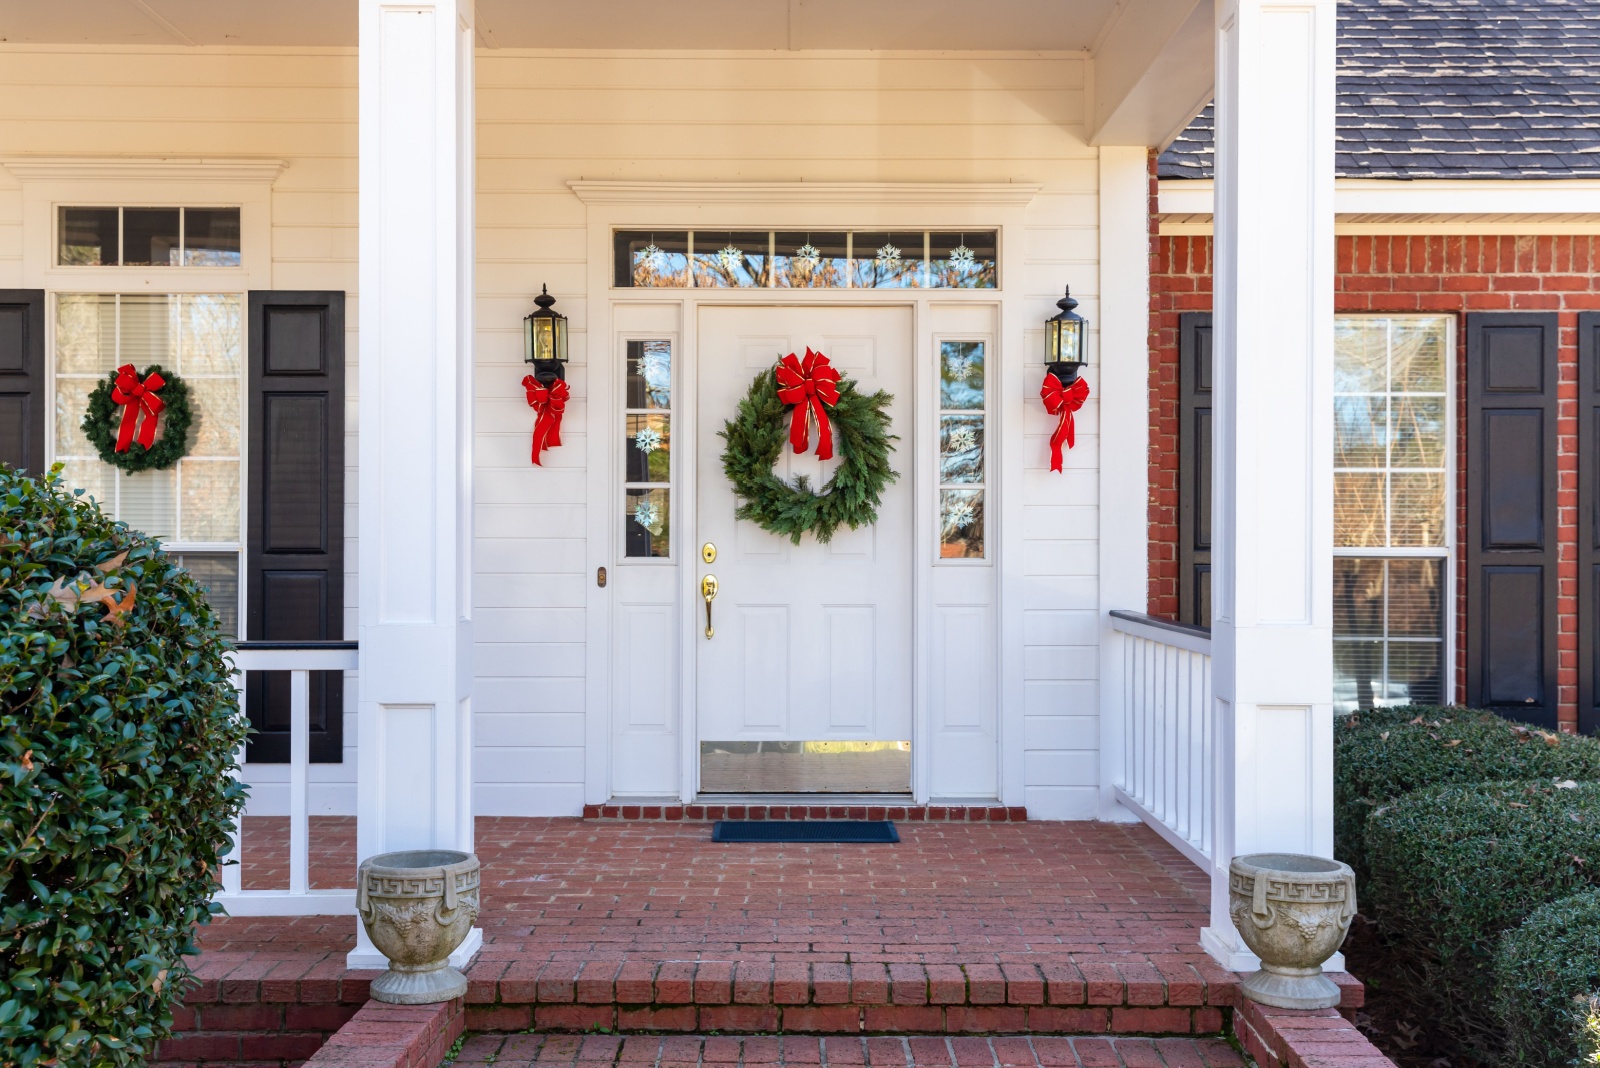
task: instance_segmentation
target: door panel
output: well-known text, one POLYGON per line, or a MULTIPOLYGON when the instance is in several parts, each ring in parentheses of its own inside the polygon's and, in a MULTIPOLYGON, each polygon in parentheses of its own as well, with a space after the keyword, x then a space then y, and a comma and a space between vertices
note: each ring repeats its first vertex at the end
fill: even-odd
POLYGON ((1578 410, 1579 437, 1578 578, 1578 650, 1579 654, 1578 715, 1580 733, 1600 734, 1600 312, 1584 312, 1578 316, 1579 403, 1578 410))
MULTIPOLYGON (((785 754, 809 763, 803 788, 830 789, 826 758, 855 753, 878 769, 880 789, 909 789, 909 751, 906 747, 870 750, 823 742, 908 742, 911 736, 912 495, 911 490, 912 333, 910 309, 876 307, 710 308, 699 311, 696 537, 684 555, 700 575, 715 574, 721 587, 713 605, 714 638, 705 639, 703 608, 692 636, 697 646, 697 726, 701 743, 740 743, 719 756, 723 768, 734 750, 752 756, 747 767, 782 768, 785 754), (797 545, 733 518, 738 502, 720 464, 724 441, 717 436, 756 374, 789 352, 803 353, 807 345, 822 352, 866 393, 885 388, 895 397, 889 409, 897 441, 892 463, 902 477, 888 487, 875 526, 840 533, 826 546, 808 535, 797 545), (707 541, 717 545, 718 558, 709 566, 700 560, 699 547, 707 541)), ((805 474, 816 485, 824 484, 840 461, 818 462, 813 431, 810 452, 797 457, 786 447, 774 469, 786 480, 805 474)), ((779 792, 803 787, 781 770, 748 774, 739 789, 779 792)), ((846 773, 838 782, 863 790, 864 778, 846 773)))

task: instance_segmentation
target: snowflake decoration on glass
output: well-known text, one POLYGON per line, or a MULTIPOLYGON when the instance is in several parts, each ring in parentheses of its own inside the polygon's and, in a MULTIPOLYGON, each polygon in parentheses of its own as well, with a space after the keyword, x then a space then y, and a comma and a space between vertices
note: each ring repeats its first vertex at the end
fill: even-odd
POLYGON ((655 266, 662 254, 662 250, 652 242, 639 251, 640 262, 644 265, 655 266))
POLYGON ((975 448, 977 441, 975 432, 971 427, 961 426, 951 430, 948 436, 947 443, 950 451, 956 453, 965 452, 975 448))
POLYGON ((975 256, 972 250, 963 243, 950 251, 949 261, 952 266, 967 269, 973 268, 975 261, 975 256))
POLYGON ((956 355, 948 355, 945 360, 947 376, 955 383, 970 378, 974 367, 974 361, 970 356, 956 355))
POLYGON ((742 261, 743 255, 740 249, 730 243, 716 253, 719 262, 724 268, 731 271, 737 268, 742 261))
POLYGON ((796 250, 794 257, 797 264, 808 266, 813 265, 820 260, 820 251, 814 246, 808 242, 796 250))
POLYGON ((972 504, 966 501, 956 501, 949 505, 944 514, 944 521, 946 528, 953 531, 970 527, 976 518, 975 510, 972 504))
POLYGON ((890 268, 898 267, 901 263, 901 250, 891 243, 887 243, 876 251, 875 262, 879 267, 890 268))
POLYGON ((638 525, 654 532, 660 520, 660 511, 653 502, 646 500, 641 502, 634 508, 633 519, 638 525))
POLYGON ((648 454, 660 448, 662 443, 660 432, 651 427, 645 427, 638 430, 635 436, 635 447, 640 451, 648 454))

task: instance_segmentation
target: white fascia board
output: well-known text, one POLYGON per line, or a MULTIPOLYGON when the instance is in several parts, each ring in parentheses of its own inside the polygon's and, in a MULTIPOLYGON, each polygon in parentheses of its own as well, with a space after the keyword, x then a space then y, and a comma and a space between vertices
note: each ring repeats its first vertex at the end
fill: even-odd
MULTIPOLYGON (((1463 215, 1571 215, 1600 213, 1600 179, 1496 179, 1424 180, 1338 179, 1335 183, 1335 212, 1339 215, 1463 215)), ((1159 182, 1159 212, 1163 215, 1207 215, 1213 213, 1213 180, 1169 179, 1159 182)))

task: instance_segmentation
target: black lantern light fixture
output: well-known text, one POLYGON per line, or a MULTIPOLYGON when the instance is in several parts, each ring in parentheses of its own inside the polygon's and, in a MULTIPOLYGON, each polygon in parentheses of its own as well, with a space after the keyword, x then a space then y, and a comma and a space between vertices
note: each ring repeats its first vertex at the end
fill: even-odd
POLYGON ((556 380, 565 380, 565 367, 568 357, 568 319, 552 309, 556 299, 548 294, 547 286, 542 286, 542 293, 534 299, 537 309, 524 318, 524 335, 525 361, 534 365, 534 378, 546 383, 556 380))
POLYGON ((1046 347, 1045 360, 1048 373, 1056 377, 1063 386, 1071 385, 1086 362, 1087 320, 1075 311, 1079 302, 1070 295, 1070 287, 1066 287, 1065 295, 1055 303, 1061 312, 1046 320, 1046 347))

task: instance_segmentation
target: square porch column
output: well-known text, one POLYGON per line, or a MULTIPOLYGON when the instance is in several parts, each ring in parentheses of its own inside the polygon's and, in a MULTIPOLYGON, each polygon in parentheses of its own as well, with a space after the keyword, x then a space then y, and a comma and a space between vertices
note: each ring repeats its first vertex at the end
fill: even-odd
POLYGON ((1214 294, 1213 679, 1218 751, 1211 922, 1201 941, 1218 960, 1236 971, 1260 966, 1239 939, 1228 913, 1228 865, 1234 855, 1274 851, 1332 856, 1332 320, 1334 275, 1333 184, 1336 0, 1221 0, 1216 7, 1216 141, 1214 294))
MULTIPOLYGON (((403 5, 359 0, 359 587, 358 857, 411 848, 473 849, 471 750, 472 606, 471 436, 474 270, 473 0, 409 0, 403 5)), ((361 930, 348 967, 382 967, 386 963, 361 930)), ((464 963, 482 942, 476 929, 451 961, 464 963)))

